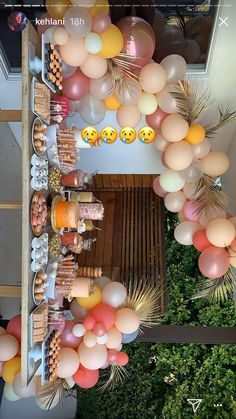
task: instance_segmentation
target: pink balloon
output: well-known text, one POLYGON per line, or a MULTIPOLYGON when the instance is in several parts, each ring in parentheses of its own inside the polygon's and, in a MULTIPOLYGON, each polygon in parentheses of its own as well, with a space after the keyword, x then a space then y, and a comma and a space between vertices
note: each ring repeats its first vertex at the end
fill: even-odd
POLYGON ((89 87, 90 83, 89 79, 86 75, 82 73, 80 69, 77 69, 77 71, 69 77, 63 80, 63 89, 62 91, 65 96, 73 100, 77 100, 81 99, 86 96, 89 90, 89 87))
POLYGON ((169 165, 168 167, 165 157, 165 152, 162 152, 161 155, 161 162, 164 167, 169 169, 169 165))
POLYGON ((107 351, 108 357, 107 355, 107 360, 110 362, 115 362, 117 360, 118 352, 114 349, 110 349, 107 351))
POLYGON ((79 387, 82 388, 86 389, 94 387, 97 383, 99 379, 99 370, 90 370, 80 365, 79 368, 73 376, 72 378, 79 387))
POLYGON ((7 326, 7 334, 11 335, 15 337, 16 337, 19 342, 21 341, 21 315, 16 315, 10 320, 7 326))
POLYGON ((75 349, 77 349, 82 340, 82 338, 81 337, 77 337, 73 335, 72 330, 76 322, 75 322, 71 320, 67 320, 65 323, 65 327, 61 335, 60 334, 61 340, 61 346, 63 347, 67 347, 75 349))
POLYGON ((164 198, 167 194, 168 192, 163 189, 160 185, 160 181, 159 180, 160 176, 158 176, 154 179, 153 184, 153 189, 156 194, 160 197, 164 198))
POLYGON ((100 337, 104 335, 106 333, 106 329, 104 325, 102 323, 98 323, 94 326, 93 331, 94 332, 96 336, 100 337))
POLYGON ((214 279, 224 275, 228 270, 229 268, 229 257, 227 252, 224 248, 220 248, 213 246, 210 247, 203 251, 199 257, 198 264, 200 270, 202 274, 209 278, 214 279))
POLYGON ((124 366, 128 364, 129 359, 128 355, 124 352, 118 352, 116 360, 116 363, 120 365, 120 366, 124 366))
POLYGON ((147 124, 153 128, 155 130, 160 130, 161 126, 161 125, 163 121, 168 115, 168 114, 164 112, 158 107, 156 111, 153 114, 146 116, 146 120, 147 124))
POLYGON ((199 222, 199 214, 196 213, 196 203, 195 205, 194 201, 187 201, 185 204, 183 209, 186 219, 190 221, 199 222))
POLYGON ((88 310, 80 306, 75 298, 71 303, 70 308, 72 315, 78 320, 83 320, 88 313, 88 310))
POLYGON ((111 23, 111 19, 109 15, 105 13, 98 13, 97 15, 93 17, 92 23, 92 27, 91 31, 96 33, 100 33, 104 32, 110 27, 111 23))
POLYGON ((96 323, 96 319, 91 315, 89 314, 84 318, 83 325, 84 326, 86 330, 92 330, 94 327, 96 323))

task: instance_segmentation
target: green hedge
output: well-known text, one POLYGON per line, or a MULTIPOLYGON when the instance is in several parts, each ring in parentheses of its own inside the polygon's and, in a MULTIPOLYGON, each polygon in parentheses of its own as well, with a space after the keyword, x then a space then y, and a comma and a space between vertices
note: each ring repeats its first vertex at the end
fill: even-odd
MULTIPOLYGON (((86 419, 158 419, 164 417, 168 419, 188 419, 192 417, 199 419, 211 419, 236 418, 236 346, 228 345, 158 344, 133 343, 128 345, 124 345, 124 349, 129 354, 130 360, 127 369, 129 375, 122 385, 117 386, 114 391, 108 391, 101 393, 98 388, 86 391, 78 390, 78 413, 77 418, 86 419), (203 400, 195 415, 186 398, 202 398, 203 400)), ((223 305, 216 303, 207 303, 201 300, 191 301, 190 297, 194 292, 197 282, 202 279, 197 266, 198 253, 193 247, 181 246, 173 240, 173 231, 176 224, 176 218, 171 214, 167 213, 165 230, 166 250, 166 272, 168 288, 168 312, 163 323, 181 325, 186 324, 216 326, 235 326, 236 322, 233 301, 228 301, 223 305)))

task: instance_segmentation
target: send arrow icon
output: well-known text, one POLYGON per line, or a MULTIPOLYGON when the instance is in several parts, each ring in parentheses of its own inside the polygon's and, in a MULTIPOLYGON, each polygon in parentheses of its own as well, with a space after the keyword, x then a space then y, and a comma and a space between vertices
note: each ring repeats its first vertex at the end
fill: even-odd
POLYGON ((202 399, 187 399, 188 403, 192 405, 193 411, 195 413, 199 407, 202 401, 202 399))

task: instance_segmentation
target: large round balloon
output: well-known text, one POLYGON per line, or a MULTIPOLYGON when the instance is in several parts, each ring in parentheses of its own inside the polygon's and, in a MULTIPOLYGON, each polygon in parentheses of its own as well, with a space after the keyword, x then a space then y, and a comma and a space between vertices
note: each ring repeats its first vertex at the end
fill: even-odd
POLYGON ((100 288, 97 286, 95 286, 94 291, 89 297, 78 297, 77 300, 81 307, 83 307, 87 309, 90 309, 96 306, 100 302, 102 298, 102 294, 100 288))
POLYGON ((105 276, 101 276, 101 277, 95 279, 95 281, 94 281, 97 286, 102 290, 103 290, 103 289, 107 284, 111 282, 111 279, 105 276))
POLYGON ((193 145, 192 147, 193 151, 194 158, 197 159, 201 159, 207 156, 209 153, 211 149, 211 147, 210 143, 208 139, 204 139, 201 143, 193 145))
POLYGON ((180 171, 185 169, 192 163, 193 159, 193 154, 192 147, 190 144, 183 140, 176 143, 171 143, 167 148, 165 151, 165 160, 169 168, 175 170, 180 171))
MULTIPOLYGON (((147 124, 153 128, 155 130, 160 130, 163 121, 168 115, 168 114, 162 111, 160 107, 158 107, 154 113, 146 116, 146 120, 147 124)), ((157 136, 157 140, 158 142, 158 138, 157 136)), ((164 150, 159 150, 162 151, 164 150)), ((167 142, 166 144, 168 144, 167 142)))
POLYGON ((86 389, 94 387, 97 383, 99 379, 99 370, 90 370, 80 365, 79 369, 77 371, 73 376, 73 379, 77 385, 81 388, 86 389))
POLYGON ((62 62, 61 64, 62 70, 61 74, 64 79, 68 77, 72 76, 72 74, 74 74, 77 69, 77 67, 73 67, 69 65, 63 61, 62 62))
POLYGON ((124 366, 128 364, 129 359, 128 355, 124 352, 118 352, 116 360, 116 363, 121 366, 124 366))
POLYGON ((96 370, 102 367, 105 363, 107 359, 107 350, 105 346, 106 345, 100 345, 98 344, 91 348, 86 347, 82 342, 78 349, 78 353, 81 364, 86 368, 90 370, 96 370))
POLYGON ((159 63, 164 58, 170 55, 175 54, 182 55, 185 47, 185 39, 184 37, 181 29, 174 25, 167 24, 162 32, 159 37, 159 41, 157 45, 156 46, 156 50, 155 57, 158 61, 159 63))
POLYGON ((166 117, 163 122, 161 128, 161 132, 164 138, 171 142, 176 142, 180 141, 184 139, 189 129, 189 127, 188 123, 181 115, 177 114, 173 114, 166 117))
POLYGON ((78 320, 83 320, 86 315, 87 315, 88 311, 88 310, 84 308, 79 305, 76 298, 71 302, 70 309, 70 310, 73 316, 78 320))
POLYGON ((64 329, 61 334, 60 336, 61 340, 61 346, 63 347, 67 347, 75 349, 78 347, 81 342, 81 337, 78 337, 73 334, 73 328, 75 325, 77 323, 71 320, 66 320, 64 329))
POLYGON ((85 47, 83 39, 79 39, 71 37, 70 37, 68 41, 65 45, 61 45, 59 49, 60 49, 61 58, 69 65, 73 67, 81 66, 85 63, 89 56, 89 54, 85 47))
POLYGON ((13 317, 12 317, 10 321, 8 322, 7 327, 7 334, 11 335, 16 337, 19 342, 21 341, 21 315, 17 315, 13 317))
POLYGON ((20 371, 21 367, 21 358, 19 357, 15 357, 10 360, 5 362, 3 366, 2 373, 2 377, 5 382, 9 384, 13 384, 16 374, 20 371))
POLYGON ((100 303, 91 310, 91 313, 95 318, 98 323, 103 323, 106 329, 107 330, 108 330, 113 326, 115 322, 116 314, 115 310, 109 305, 104 303, 100 303))
POLYGON ((121 344, 122 340, 122 333, 119 331, 117 329, 114 325, 107 333, 108 338, 106 343, 106 347, 110 349, 116 349, 121 344))
POLYGON ((235 228, 235 227, 230 221, 223 218, 214 218, 214 219, 210 221, 207 225, 206 230, 206 234, 207 238, 212 244, 213 245, 219 247, 226 247, 230 245, 235 238, 236 233, 235 228))
POLYGON ((151 63, 142 68, 142 69, 139 76, 140 83, 144 91, 151 94, 155 94, 159 92, 165 87, 167 78, 166 73, 162 66, 156 63, 151 63))
POLYGON ((141 121, 142 115, 137 106, 125 106, 121 105, 117 111, 117 120, 120 126, 123 127, 130 127, 135 128, 140 122, 141 121))
POLYGON ((31 380, 28 386, 23 386, 21 382, 21 374, 19 371, 16 375, 12 386, 13 390, 13 391, 18 397, 23 398, 27 398, 33 396, 35 393, 35 391, 36 377, 31 380))
POLYGON ((165 203, 165 207, 169 210, 167 211, 176 212, 174 213, 181 211, 183 208, 186 201, 186 198, 183 192, 182 191, 178 191, 176 192, 168 193, 165 197, 164 201, 165 203))
POLYGON ((56 373, 59 378, 67 378, 73 376, 77 370, 79 366, 80 362, 77 352, 74 349, 70 348, 61 348, 60 355, 60 362, 56 370, 56 373))
POLYGON ((105 75, 100 78, 96 79, 92 79, 90 82, 90 92, 93 96, 99 100, 103 100, 108 98, 113 94, 115 86, 114 83, 113 79, 110 73, 108 71, 105 75))
POLYGON ((155 36, 151 27, 146 21, 138 17, 134 16, 129 16, 121 19, 117 24, 123 35, 124 39, 124 44, 123 48, 121 52, 127 55, 124 58, 122 55, 122 60, 126 61, 129 65, 130 68, 134 70, 138 68, 143 67, 149 62, 154 52, 155 46, 155 36))
POLYGON ((153 181, 153 189, 156 194, 160 197, 164 198, 167 194, 167 192, 161 187, 160 182, 160 176, 157 176, 153 181))
POLYGON ((211 177, 214 177, 219 176, 223 174, 228 170, 230 162, 228 157, 225 153, 218 151, 212 151, 205 157, 200 160, 198 166, 202 172, 211 177))
POLYGON ((80 114, 81 119, 86 123, 89 125, 97 125, 102 122, 105 116, 106 110, 106 109, 103 102, 97 99, 90 94, 89 93, 86 97, 81 100, 79 108, 80 114))
POLYGON ((92 22, 92 31, 96 33, 102 33, 107 31, 107 30, 111 25, 111 20, 110 16, 107 13, 101 12, 100 13, 94 16, 92 22))
POLYGON ((163 59, 160 64, 164 69, 166 73, 167 78, 167 82, 170 83, 181 81, 184 77, 186 73, 187 69, 187 64, 184 58, 181 56, 177 54, 171 54, 163 59))
POLYGON ((82 73, 80 69, 77 69, 75 73, 63 80, 63 89, 62 91, 64 95, 72 100, 78 100, 83 98, 87 95, 89 88, 90 83, 88 77, 82 73))
POLYGON ((16 338, 13 336, 7 334, 3 334, 5 335, 0 336, 0 361, 7 361, 15 357, 19 349, 19 344, 16 338))
POLYGON ((69 9, 71 5, 69 0, 56 0, 56 2, 55 4, 55 0, 47 0, 46 3, 46 7, 49 14, 52 18, 57 19, 63 19, 67 10, 69 9))
POLYGON ((100 33, 101 38, 102 42, 102 47, 99 53, 99 56, 107 59, 112 58, 119 54, 121 51, 123 47, 124 43, 124 39, 122 34, 119 28, 115 25, 111 24, 106 31, 100 33))
POLYGON ((4 328, 0 326, 0 336, 1 336, 6 334, 6 329, 4 329, 4 328))
POLYGON ((83 342, 86 347, 90 348, 94 347, 97 343, 97 337, 93 332, 88 330, 89 331, 86 331, 84 335, 83 342))
MULTIPOLYGON (((185 180, 186 184, 193 184, 193 183, 198 181, 202 176, 202 171, 196 167, 195 168, 194 162, 185 169, 180 171, 181 177, 185 180)), ((191 145, 191 149, 193 153, 193 148, 191 145)))
POLYGON ((92 25, 92 17, 88 10, 85 9, 81 7, 72 7, 65 12, 64 23, 66 29, 72 37, 79 39, 83 38, 84 37, 91 31, 92 25))
POLYGON ((127 291, 124 285, 119 282, 113 281, 109 283, 103 288, 102 295, 102 301, 116 308, 123 304, 125 300, 127 295, 127 291))
POLYGON ((179 172, 169 169, 166 169, 160 176, 160 186, 167 192, 176 192, 180 190, 184 187, 185 182, 184 180, 179 173, 179 172))
POLYGON ((126 334, 122 334, 122 342, 123 344, 127 344, 133 342, 137 337, 139 333, 139 331, 137 330, 132 333, 126 334))
POLYGON ((204 229, 200 230, 198 230, 193 236, 193 244, 194 246, 198 251, 202 252, 208 248, 212 246, 212 245, 207 238, 206 234, 206 230, 204 229))
POLYGON ((4 391, 3 393, 5 397, 8 401, 12 401, 10 402, 16 401, 20 399, 21 398, 14 393, 12 385, 10 384, 5 383, 4 387, 4 391))
POLYGON ((174 232, 174 236, 177 242, 183 245, 192 245, 193 243, 193 236, 196 232, 197 231, 201 229, 201 227, 198 223, 189 221, 185 221, 181 223, 175 228, 174 232))
POLYGON ((229 257, 226 250, 222 248, 211 246, 204 250, 199 257, 198 263, 201 273, 207 277, 213 279, 223 276, 228 271, 229 267, 229 257))
POLYGON ((138 329, 140 324, 140 320, 137 313, 132 309, 130 308, 121 308, 121 309, 117 311, 116 316, 115 325, 118 330, 122 333, 132 333, 138 329))
POLYGON ((82 66, 81 64, 81 71, 88 77, 92 79, 98 79, 104 76, 107 71, 108 66, 107 61, 107 60, 97 55, 94 55, 90 54, 86 61, 82 66))
POLYGON ((69 34, 65 28, 61 27, 57 28, 56 28, 53 35, 54 41, 56 45, 65 45, 69 40, 69 34))

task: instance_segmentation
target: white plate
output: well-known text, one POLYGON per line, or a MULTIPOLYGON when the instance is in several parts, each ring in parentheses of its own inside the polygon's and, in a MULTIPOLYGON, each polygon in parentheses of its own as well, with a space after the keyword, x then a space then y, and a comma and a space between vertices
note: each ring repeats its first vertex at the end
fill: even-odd
MULTIPOLYGON (((46 151, 46 150, 41 153, 38 152, 36 146, 35 148, 34 139, 34 128, 36 123, 38 122, 42 124, 43 124, 43 122, 41 118, 38 117, 37 116, 33 122, 32 127, 32 132, 31 137, 33 149, 35 153, 38 157, 42 157, 46 151)), ((47 140, 46 141, 47 143, 47 140)))

